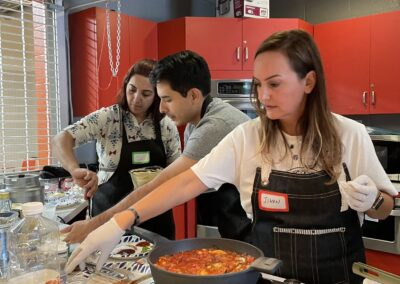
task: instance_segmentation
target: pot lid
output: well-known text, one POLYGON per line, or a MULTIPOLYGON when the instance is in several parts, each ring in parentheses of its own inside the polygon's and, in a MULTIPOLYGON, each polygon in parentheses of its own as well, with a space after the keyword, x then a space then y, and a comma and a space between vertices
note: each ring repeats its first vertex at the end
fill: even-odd
POLYGON ((15 188, 40 187, 39 176, 38 174, 17 174, 15 175, 9 175, 5 176, 4 181, 4 182, 6 189, 12 188, 11 189, 15 188))

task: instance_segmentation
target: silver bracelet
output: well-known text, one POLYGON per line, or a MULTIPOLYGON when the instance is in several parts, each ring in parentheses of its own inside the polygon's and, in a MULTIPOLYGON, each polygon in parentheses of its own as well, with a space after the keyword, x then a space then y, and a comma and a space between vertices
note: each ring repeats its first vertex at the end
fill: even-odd
POLYGON ((134 213, 135 217, 134 221, 132 225, 133 226, 139 225, 140 223, 140 216, 136 210, 135 208, 131 207, 129 208, 128 209, 128 210, 134 213))

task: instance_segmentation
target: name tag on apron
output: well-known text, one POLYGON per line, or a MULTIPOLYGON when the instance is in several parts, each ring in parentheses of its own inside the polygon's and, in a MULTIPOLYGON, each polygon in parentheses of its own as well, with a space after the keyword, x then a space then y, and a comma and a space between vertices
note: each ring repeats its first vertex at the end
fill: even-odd
POLYGON ((146 152, 132 152, 132 164, 146 164, 150 162, 150 152, 148 151, 144 151, 146 152))
POLYGON ((259 190, 258 195, 258 201, 259 207, 260 209, 265 211, 284 212, 288 212, 289 210, 288 196, 289 195, 280 193, 264 190, 259 190))

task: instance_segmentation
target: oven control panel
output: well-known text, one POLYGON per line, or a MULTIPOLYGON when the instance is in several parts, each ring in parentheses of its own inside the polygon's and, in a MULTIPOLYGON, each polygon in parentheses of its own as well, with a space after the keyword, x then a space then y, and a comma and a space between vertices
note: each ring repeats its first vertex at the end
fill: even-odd
POLYGON ((252 81, 249 79, 239 79, 235 80, 212 80, 211 87, 211 95, 217 97, 231 98, 246 97, 248 98, 250 96, 251 90, 252 81))

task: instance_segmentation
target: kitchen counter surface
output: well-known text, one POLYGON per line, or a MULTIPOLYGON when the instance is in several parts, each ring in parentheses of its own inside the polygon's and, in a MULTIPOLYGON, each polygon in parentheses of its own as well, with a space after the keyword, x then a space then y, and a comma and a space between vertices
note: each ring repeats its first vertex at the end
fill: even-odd
POLYGON ((75 219, 75 217, 88 207, 88 201, 84 201, 84 200, 80 203, 69 207, 61 208, 57 208, 56 210, 56 214, 64 223, 68 224, 72 223, 70 222, 75 219))

